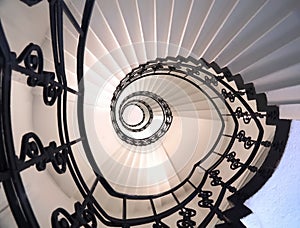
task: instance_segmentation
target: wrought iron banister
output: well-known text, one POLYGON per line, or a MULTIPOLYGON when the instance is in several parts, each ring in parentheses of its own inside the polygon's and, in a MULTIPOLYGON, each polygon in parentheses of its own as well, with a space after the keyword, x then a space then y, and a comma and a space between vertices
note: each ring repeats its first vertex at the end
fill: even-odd
MULTIPOLYGON (((85 49, 95 0, 86 0, 80 24, 64 0, 49 0, 50 25, 55 73, 44 70, 42 49, 39 45, 30 43, 19 56, 11 51, 0 22, 0 72, 1 92, 0 96, 1 108, 0 128, 2 133, 0 141, 0 180, 3 184, 8 201, 18 227, 39 227, 38 221, 31 207, 30 197, 28 197, 20 173, 35 167, 37 171, 44 171, 51 165, 58 175, 69 172, 81 196, 81 201, 75 200, 73 213, 60 206, 51 213, 51 226, 56 227, 100 227, 104 225, 114 227, 129 227, 148 224, 153 227, 207 227, 215 217, 224 224, 218 227, 233 225, 238 227, 243 226, 239 219, 251 212, 243 205, 244 201, 254 194, 268 179, 274 170, 283 152, 287 139, 290 121, 278 120, 279 112, 277 107, 267 105, 265 94, 256 94, 253 84, 244 84, 240 75, 232 75, 228 68, 221 69, 216 63, 209 63, 204 60, 181 56, 160 58, 143 63, 124 76, 113 93, 110 101, 109 114, 113 132, 121 146, 125 148, 137 148, 143 152, 146 148, 160 143, 172 130, 177 118, 184 114, 174 107, 176 103, 167 95, 172 93, 160 94, 160 86, 156 90, 136 85, 149 79, 175 80, 182 83, 197 95, 203 104, 200 109, 210 113, 209 118, 213 123, 217 122, 219 126, 213 134, 214 142, 206 145, 204 154, 196 151, 197 158, 190 160, 178 171, 173 167, 178 179, 174 183, 168 182, 168 188, 153 193, 135 194, 128 192, 126 188, 116 189, 123 183, 115 183, 105 168, 99 164, 96 154, 101 152, 93 143, 87 119, 85 97, 90 93, 86 82, 85 59, 85 49), (44 142, 36 132, 27 132, 22 138, 20 155, 16 154, 13 137, 11 114, 11 84, 13 71, 23 74, 27 79, 27 87, 43 87, 43 100, 45 105, 56 107, 57 125, 59 142, 54 141, 44 142), (78 91, 68 86, 67 65, 65 61, 64 34, 64 14, 78 34, 76 63, 78 91), (92 169, 93 181, 91 186, 82 173, 75 155, 80 151, 73 147, 80 144, 84 148, 84 152, 92 169), (79 133, 77 138, 72 139, 70 121, 68 116, 70 112, 68 98, 71 94, 76 96, 76 110, 79 133), (143 120, 135 125, 128 124, 124 118, 124 110, 131 105, 137 105, 143 112, 143 120), (104 195, 109 201, 120 200, 120 216, 111 215, 109 208, 100 201, 104 195), (135 210, 130 203, 142 203, 145 215, 129 214, 130 210, 135 210), (151 127, 158 113, 162 116, 159 127, 152 132, 151 127), (156 202, 163 202, 168 197, 169 201, 164 208, 156 202), (171 226, 165 219, 169 218, 177 218, 171 226), (233 203, 233 207, 224 206, 227 200, 233 203), (263 155, 262 165, 256 161, 263 155), (143 131, 147 129, 151 133, 147 136, 143 131), (106 195, 97 193, 105 190, 106 195), (183 172, 185 177, 179 177, 183 172), (133 88, 140 88, 133 92, 133 88)), ((29 6, 37 4, 40 0, 22 0, 29 6)), ((187 151, 176 151, 184 156, 187 151)), ((147 188, 147 186, 134 186, 138 188, 147 188)), ((191 111, 199 112, 196 108, 191 111)))

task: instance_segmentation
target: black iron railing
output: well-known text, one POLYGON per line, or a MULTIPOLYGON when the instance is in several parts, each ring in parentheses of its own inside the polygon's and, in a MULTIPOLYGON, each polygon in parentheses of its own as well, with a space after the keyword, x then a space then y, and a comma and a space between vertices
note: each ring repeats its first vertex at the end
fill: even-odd
MULTIPOLYGON (((12 212, 19 227, 39 227, 38 222, 33 211, 20 174, 25 170, 34 168, 39 171, 44 171, 50 164, 59 175, 69 171, 79 191, 83 198, 82 202, 74 202, 74 212, 69 212, 59 206, 51 215, 51 223, 53 227, 101 227, 100 222, 107 226, 128 227, 150 223, 154 227, 170 227, 164 219, 176 213, 180 217, 176 222, 177 227, 206 227, 216 215, 222 222, 219 227, 228 225, 243 226, 239 219, 252 212, 243 205, 244 201, 254 194, 268 179, 274 170, 283 152, 288 134, 290 122, 278 119, 278 107, 267 105, 265 94, 256 94, 252 84, 244 84, 240 75, 232 76, 228 68, 220 69, 217 64, 191 58, 176 57, 160 58, 140 65, 123 78, 113 94, 110 110, 112 124, 116 133, 123 143, 142 147, 159 141, 171 127, 173 115, 172 109, 163 98, 148 91, 138 91, 119 101, 120 95, 128 85, 146 77, 175 77, 188 83, 203 94, 216 112, 221 123, 221 127, 210 150, 202 157, 194 161, 187 176, 180 183, 165 191, 157 194, 133 195, 116 191, 98 166, 89 142, 85 126, 84 99, 86 94, 84 76, 84 61, 85 45, 95 0, 86 0, 81 22, 78 22, 63 0, 49 0, 50 12, 51 34, 55 72, 44 71, 42 48, 38 45, 30 43, 19 56, 11 51, 0 23, 0 43, 1 113, 0 124, 2 135, 0 142, 0 177, 12 212), (12 70, 27 76, 27 87, 43 87, 43 100, 45 105, 57 107, 57 123, 59 142, 52 141, 45 146, 35 132, 28 132, 22 138, 20 156, 16 153, 13 141, 14 133, 11 126, 11 90, 12 70), (77 71, 78 91, 68 87, 64 57, 63 14, 67 17, 78 33, 79 40, 77 48, 77 71), (142 131, 150 125, 154 115, 150 104, 144 101, 149 99, 158 104, 164 117, 160 127, 154 134, 146 138, 138 139, 128 136, 120 129, 121 125, 129 131, 136 132, 142 131), (76 162, 72 147, 78 143, 82 144, 95 176, 92 186, 88 186, 76 162), (119 198, 122 202, 121 217, 111 216, 95 195, 95 191, 100 187, 106 190, 110 198, 119 198), (77 111, 80 136, 75 139, 70 139, 68 120, 68 98, 70 94, 76 95, 78 107, 77 111), (131 126, 125 123, 121 116, 128 105, 138 105, 143 112, 144 118, 137 126, 131 126), (128 216, 129 202, 139 201, 147 202, 150 206, 151 216, 128 216), (167 197, 176 204, 161 211, 154 201, 167 197), (271 140, 264 137, 265 128, 268 124, 274 126, 274 135, 271 140), (181 201, 178 196, 177 191, 186 188, 192 189, 181 201), (243 186, 235 186, 236 179, 252 176, 243 186), (262 152, 267 155, 262 164, 256 167, 256 160, 262 152), (228 209, 220 205, 228 198, 235 205, 228 209), (202 164, 211 156, 217 156, 210 166, 202 164), (198 209, 205 212, 201 221, 196 220, 198 209), (188 205, 192 201, 196 201, 198 208, 193 208, 188 205), (234 126, 230 132, 224 130, 228 124, 234 126), (195 180, 195 173, 202 172, 202 177, 195 180), (223 176, 224 172, 230 172, 230 176, 223 176), (256 101, 256 105, 249 105, 252 100, 256 101), (219 107, 220 102, 225 109, 219 107), (248 132, 250 124, 252 131, 248 132), (226 148, 221 151, 216 148, 226 148), (225 147, 223 141, 227 139, 225 147)), ((30 6, 40 1, 23 1, 30 6)))

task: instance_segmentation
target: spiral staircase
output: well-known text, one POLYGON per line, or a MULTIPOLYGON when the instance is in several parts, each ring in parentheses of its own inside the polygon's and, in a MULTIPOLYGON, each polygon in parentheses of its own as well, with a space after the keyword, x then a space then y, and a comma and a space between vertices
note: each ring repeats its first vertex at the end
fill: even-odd
POLYGON ((253 1, 231 0, 220 1, 206 0, 119 0, 64 0, 23 0, 0 2, 1 26, 0 30, 1 115, 0 127, 2 131, 0 161, 0 178, 3 188, 1 192, 2 213, 6 213, 0 224, 5 227, 212 227, 245 227, 240 220, 252 212, 243 203, 258 191, 271 176, 280 161, 288 138, 291 119, 300 119, 300 80, 299 76, 300 38, 300 5, 298 0, 265 0, 253 1), (16 19, 14 12, 21 18, 16 19))

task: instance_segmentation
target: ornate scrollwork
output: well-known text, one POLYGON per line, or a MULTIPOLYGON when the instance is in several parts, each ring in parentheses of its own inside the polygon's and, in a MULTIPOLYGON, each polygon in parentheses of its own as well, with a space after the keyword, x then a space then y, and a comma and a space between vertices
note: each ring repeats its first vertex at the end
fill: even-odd
POLYGON ((31 43, 27 45, 20 55, 16 59, 16 61, 13 69, 19 72, 28 76, 27 82, 28 86, 34 87, 39 86, 43 87, 43 99, 45 104, 50 106, 54 104, 57 98, 62 92, 63 85, 55 81, 55 74, 52 72, 48 72, 43 70, 43 54, 41 48, 37 45, 31 43), (20 65, 24 62, 24 67, 20 65))
MULTIPOLYGON (((251 140, 253 139, 249 136, 247 137, 245 136, 246 134, 244 130, 242 130, 237 134, 236 138, 237 138, 239 142, 244 142, 244 147, 245 149, 249 149, 256 143, 258 142, 254 140, 251 140)), ((261 141, 260 144, 265 147, 269 147, 273 144, 271 142, 266 140, 267 141, 261 141)))
POLYGON ((123 101, 120 106, 122 107, 119 111, 119 119, 121 123, 122 123, 124 128, 133 132, 140 132, 146 129, 151 123, 153 119, 153 112, 151 106, 146 102, 142 100, 138 99, 131 100, 128 102, 127 103, 128 100, 130 97, 128 97, 128 99, 126 97, 123 101), (123 118, 123 114, 126 107, 131 106, 129 105, 134 105, 140 108, 143 114, 143 118, 141 122, 133 125, 131 125, 126 123, 123 118), (147 121, 145 121, 146 119, 146 113, 147 115, 147 121))
MULTIPOLYGON (((120 106, 119 112, 119 116, 122 117, 122 110, 128 100, 131 102, 130 99, 136 97, 141 96, 149 98, 156 102, 160 107, 163 114, 163 120, 158 130, 148 137, 140 139, 131 137, 126 134, 121 130, 117 121, 116 112, 116 102, 121 91, 116 90, 112 99, 110 107, 111 109, 111 114, 112 124, 119 138, 125 142, 132 145, 141 146, 145 146, 155 142, 158 140, 167 132, 171 125, 173 119, 172 112, 167 102, 162 98, 156 94, 148 91, 141 91, 135 92, 131 94, 124 98, 120 106)), ((152 121, 153 115, 152 111, 149 113, 151 122, 152 121)), ((150 124, 145 124, 146 128, 141 128, 142 131, 147 128, 150 124)), ((122 123, 122 119, 120 119, 120 123, 122 123)), ((122 126, 126 128, 126 125, 122 126)), ((147 108, 147 103, 146 106, 147 108)), ((130 130, 133 131, 135 130, 130 130)))
POLYGON ((224 182, 222 182, 222 177, 217 176, 221 173, 220 172, 219 170, 213 170, 215 171, 211 171, 209 177, 212 178, 211 185, 214 186, 220 185, 224 182))
POLYGON ((22 161, 23 166, 26 162, 26 157, 28 157, 34 162, 32 165, 36 164, 36 169, 39 171, 45 170, 47 163, 51 162, 56 172, 60 174, 64 173, 66 171, 68 150, 67 147, 57 147, 56 143, 53 141, 48 144, 50 146, 44 147, 41 141, 37 135, 33 133, 27 133, 22 137, 21 151, 19 161, 22 161))
MULTIPOLYGON (((228 162, 231 162, 230 168, 233 170, 234 170, 243 166, 245 166, 245 164, 241 163, 239 158, 235 158, 236 156, 236 152, 233 151, 229 153, 224 157, 226 158, 228 162)), ((247 167, 251 172, 255 172, 257 171, 257 167, 253 166, 247 166, 247 167)))
POLYGON ((194 209, 186 208, 181 208, 183 209, 179 211, 179 215, 183 216, 183 218, 177 221, 177 227, 182 228, 193 228, 196 224, 196 222, 192 220, 192 216, 193 218, 196 214, 196 211, 194 209))
POLYGON ((182 61, 184 61, 180 59, 176 61, 177 62, 172 63, 172 67, 173 66, 178 70, 182 69, 182 61))
POLYGON ((235 97, 239 95, 243 95, 246 93, 241 91, 237 91, 234 93, 230 92, 232 91, 227 92, 226 89, 223 88, 221 91, 222 94, 224 98, 225 99, 229 98, 230 103, 231 102, 234 102, 235 101, 235 97))
POLYGON ((258 112, 254 113, 251 113, 251 114, 247 112, 248 111, 243 112, 241 107, 237 107, 235 113, 234 111, 234 115, 239 119, 240 118, 242 118, 244 123, 247 124, 249 124, 252 118, 262 118, 266 116, 266 115, 263 114, 258 112))
POLYGON ((187 68, 186 71, 188 75, 192 75, 196 76, 200 75, 200 70, 199 72, 198 68, 194 67, 189 67, 191 68, 187 68))
POLYGON ((221 185, 222 187, 226 187, 229 191, 233 193, 236 192, 236 188, 235 187, 226 185, 227 184, 222 181, 222 177, 218 176, 220 173, 220 171, 218 170, 214 170, 209 173, 209 177, 212 179, 211 184, 212 186, 216 186, 221 185))
POLYGON ((150 65, 150 68, 155 72, 159 70, 164 69, 164 68, 163 64, 159 63, 152 65, 150 65))
POLYGON ((31 43, 25 47, 25 48, 17 58, 17 63, 19 64, 23 62, 24 62, 25 68, 30 71, 39 74, 41 74, 43 70, 43 54, 41 49, 39 46, 32 43, 31 43))
POLYGON ((231 162, 230 168, 233 170, 234 170, 242 166, 242 162, 241 164, 240 159, 236 158, 235 159, 236 154, 237 153, 233 151, 229 153, 224 157, 226 157, 228 162, 231 162))
POLYGON ((239 142, 244 142, 244 147, 245 149, 249 149, 253 146, 254 142, 250 136, 246 137, 246 134, 244 130, 242 130, 237 134, 236 138, 237 138, 239 142))
POLYGON ((212 192, 210 191, 202 191, 202 189, 198 195, 198 197, 203 198, 198 202, 198 206, 204 208, 211 208, 213 206, 213 202, 215 202, 211 199, 208 198, 212 196, 212 192))
POLYGON ((217 77, 211 77, 205 76, 205 83, 211 85, 211 84, 215 86, 218 86, 218 82, 216 78, 217 77))
POLYGON ((51 219, 52 227, 57 228, 68 228, 79 227, 83 226, 87 228, 95 228, 97 227, 97 223, 96 218, 93 212, 92 207, 90 203, 87 204, 87 206, 83 206, 85 205, 78 202, 76 202, 74 206, 75 210, 75 212, 71 215, 64 209, 63 208, 59 208, 55 210, 52 214, 51 219), (60 219, 59 217, 60 215, 64 216, 60 219))
POLYGON ((169 71, 176 71, 177 70, 176 67, 169 65, 168 66, 169 71))
MULTIPOLYGON (((208 208, 212 209, 213 207, 213 202, 215 202, 211 199, 208 199, 212 196, 212 192, 210 191, 202 191, 202 189, 198 195, 198 197, 203 198, 198 202, 198 206, 204 208, 208 208)), ((216 214, 220 220, 225 220, 224 216, 221 210, 218 209, 220 208, 216 208, 214 209, 216 214)))

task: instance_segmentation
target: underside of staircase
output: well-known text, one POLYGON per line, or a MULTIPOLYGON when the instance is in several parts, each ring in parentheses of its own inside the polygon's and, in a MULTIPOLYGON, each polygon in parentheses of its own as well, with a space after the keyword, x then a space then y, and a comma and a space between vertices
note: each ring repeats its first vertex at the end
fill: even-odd
POLYGON ((1 126, 0 155, 1 206, 0 211, 9 211, 9 215, 0 222, 5 227, 196 227, 245 227, 240 219, 252 213, 243 203, 259 191, 272 175, 279 163, 288 140, 291 121, 300 119, 300 3, 296 0, 263 0, 253 1, 231 0, 218 1, 208 0, 51 0, 47 1, 33 0, 11 1, 0 1, 0 30, 1 126))

